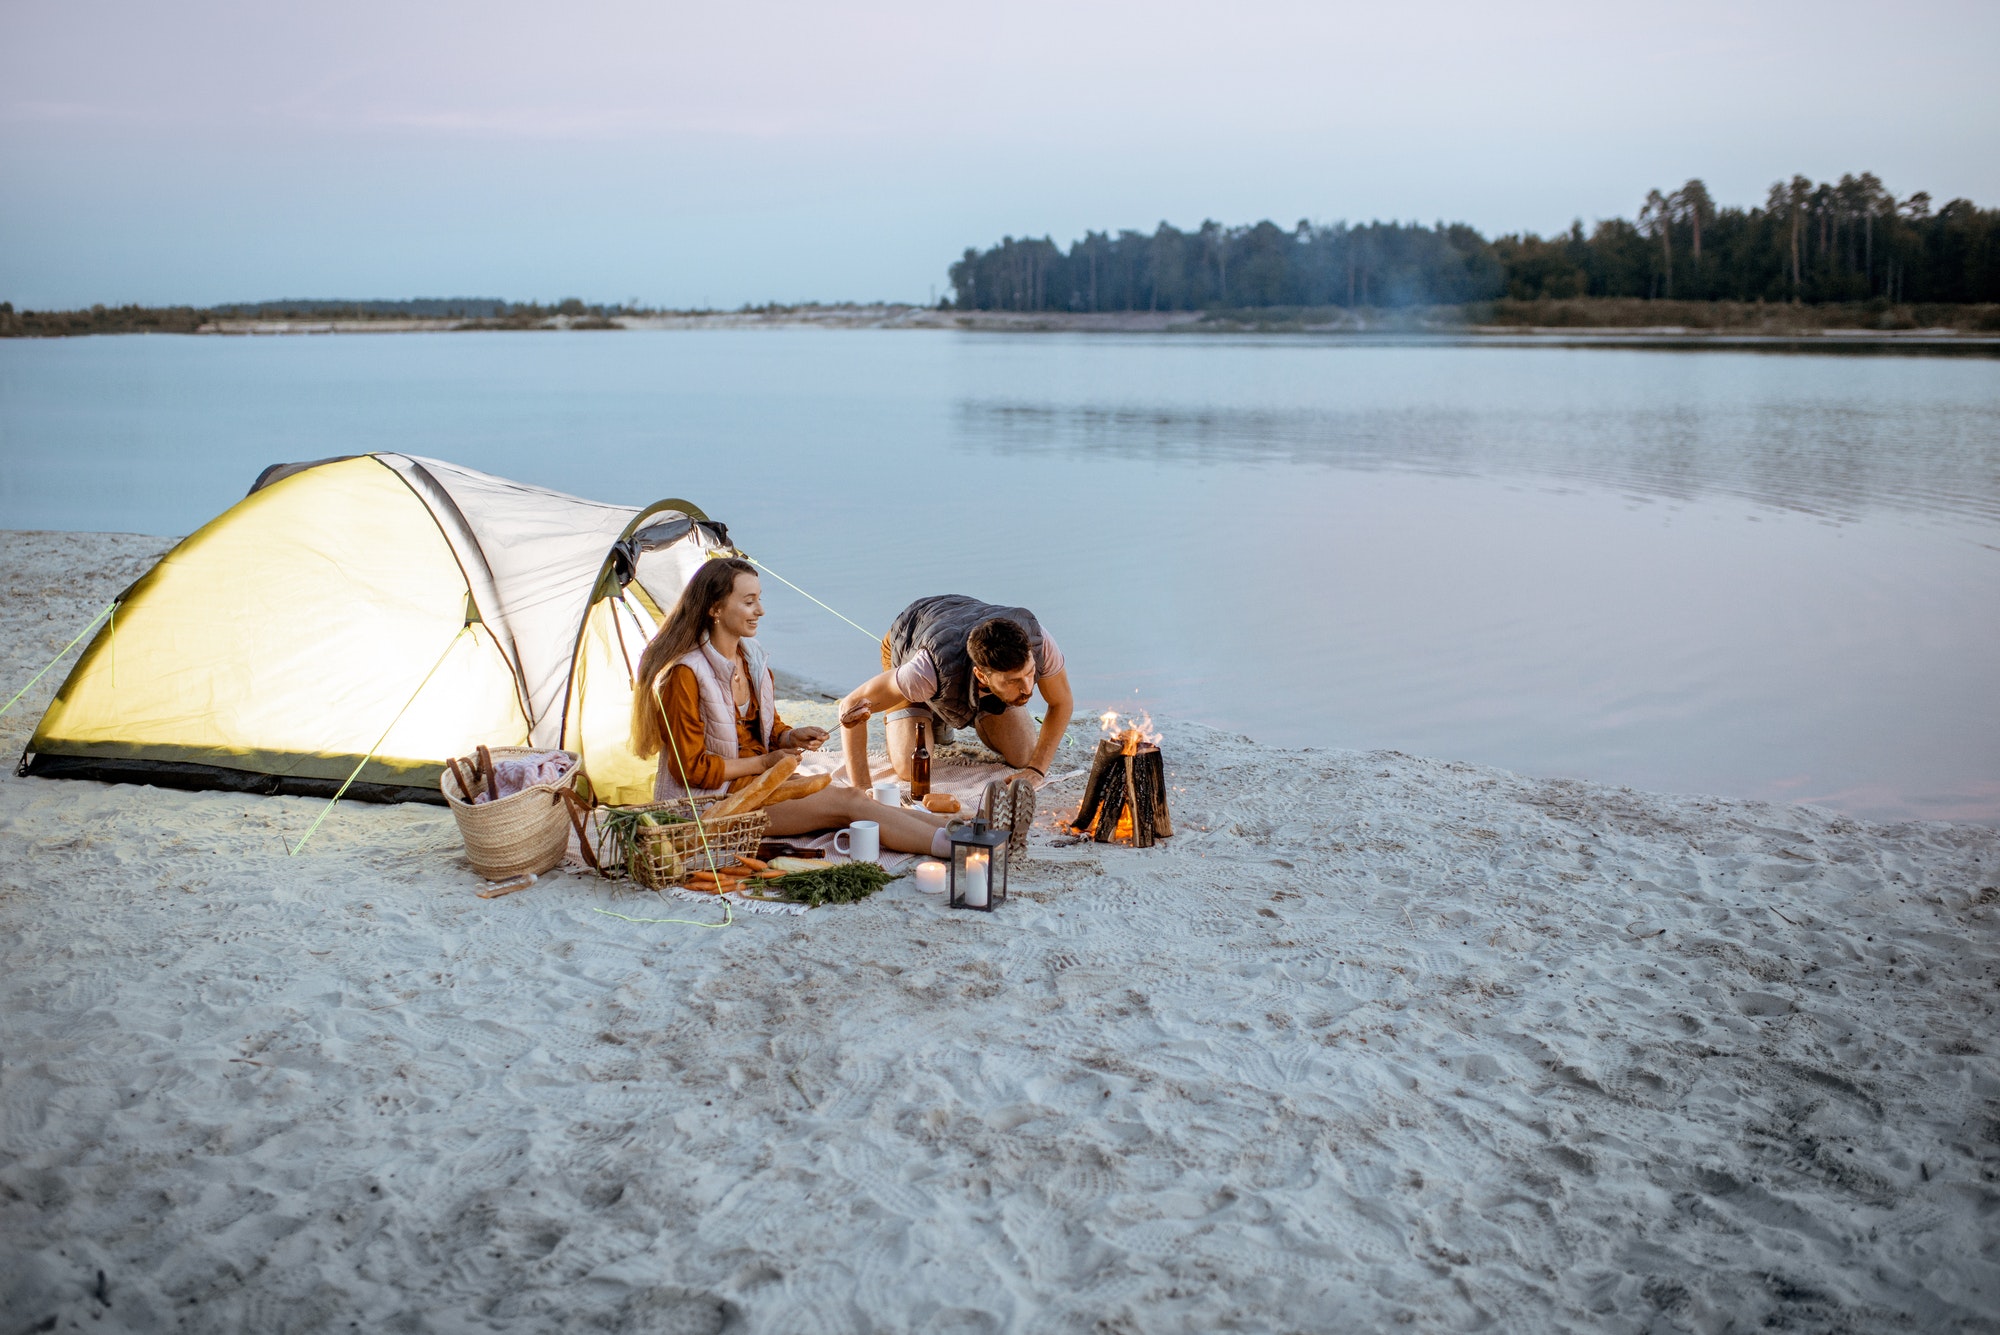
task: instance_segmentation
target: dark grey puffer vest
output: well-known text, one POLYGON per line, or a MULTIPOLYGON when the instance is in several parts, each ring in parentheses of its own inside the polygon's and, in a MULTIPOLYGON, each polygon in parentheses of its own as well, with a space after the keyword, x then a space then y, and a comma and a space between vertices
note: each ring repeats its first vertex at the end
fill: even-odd
POLYGON ((975 680, 966 641, 973 628, 996 616, 1013 621, 1027 631, 1032 653, 1039 653, 1043 637, 1036 617, 1025 608, 991 605, 964 595, 943 595, 916 600, 897 616, 888 633, 891 667, 900 666, 926 648, 938 668, 939 690, 926 705, 951 728, 963 728, 973 723, 980 713, 974 699, 975 680))

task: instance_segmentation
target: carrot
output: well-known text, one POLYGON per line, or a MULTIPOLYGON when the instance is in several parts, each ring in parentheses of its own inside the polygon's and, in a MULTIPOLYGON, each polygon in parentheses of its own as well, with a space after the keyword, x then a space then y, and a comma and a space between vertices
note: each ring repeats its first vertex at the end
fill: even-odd
POLYGON ((762 872, 769 869, 769 864, 756 858, 740 854, 736 854, 739 863, 757 872, 762 872))

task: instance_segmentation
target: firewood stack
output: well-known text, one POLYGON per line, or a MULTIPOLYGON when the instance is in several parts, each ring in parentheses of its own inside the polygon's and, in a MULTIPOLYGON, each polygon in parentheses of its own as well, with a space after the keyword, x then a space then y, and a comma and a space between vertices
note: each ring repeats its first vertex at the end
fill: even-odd
POLYGON ((1142 739, 1136 730, 1100 741, 1094 755, 1081 804, 1070 826, 1080 834, 1089 834, 1098 843, 1122 842, 1138 848, 1152 847, 1156 840, 1173 834, 1168 808, 1163 758, 1159 745, 1142 739))

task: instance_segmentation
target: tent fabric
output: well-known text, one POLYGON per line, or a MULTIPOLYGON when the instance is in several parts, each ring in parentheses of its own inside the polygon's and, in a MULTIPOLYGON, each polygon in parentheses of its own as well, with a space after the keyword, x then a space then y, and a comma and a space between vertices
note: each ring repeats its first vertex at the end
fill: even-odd
POLYGON ((656 762, 638 757, 630 746, 631 691, 640 655, 658 623, 629 591, 625 596, 602 599, 591 608, 577 654, 577 689, 571 693, 564 731, 590 758, 589 774, 594 788, 609 802, 622 805, 653 801, 656 762))
POLYGON ((421 469, 455 504, 477 549, 464 564, 481 559, 491 572, 493 605, 480 607, 483 618, 514 644, 532 726, 531 744, 540 747, 558 746, 570 658, 599 574, 610 552, 639 512, 551 492, 444 463, 391 456, 386 461, 406 477, 421 469))
POLYGON ((614 718, 629 712, 632 668, 659 615, 711 551, 728 548, 727 530, 682 501, 683 511, 605 505, 416 456, 377 453, 267 470, 249 496, 177 546, 126 592, 45 713, 24 757, 24 773, 127 779, 153 774, 162 783, 256 791, 331 792, 365 757, 356 796, 432 799, 443 760, 483 744, 576 749, 606 798, 626 788, 635 761, 614 718))

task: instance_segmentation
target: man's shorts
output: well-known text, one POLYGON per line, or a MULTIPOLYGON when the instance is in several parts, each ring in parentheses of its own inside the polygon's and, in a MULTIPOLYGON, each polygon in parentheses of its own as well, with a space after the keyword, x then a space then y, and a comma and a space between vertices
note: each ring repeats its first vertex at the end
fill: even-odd
MULTIPOLYGON (((926 705, 918 704, 894 711, 884 716, 885 723, 906 719, 916 719, 928 722, 932 725, 932 733, 935 737, 938 725, 932 710, 926 705)), ((880 641, 881 661, 884 672, 893 670, 890 637, 886 633, 880 641)))

